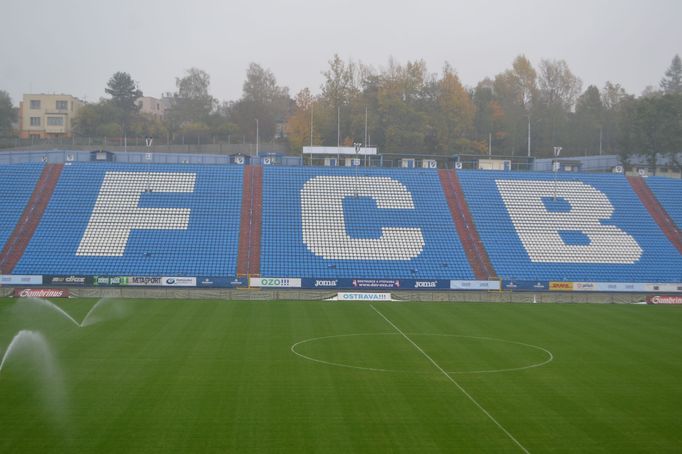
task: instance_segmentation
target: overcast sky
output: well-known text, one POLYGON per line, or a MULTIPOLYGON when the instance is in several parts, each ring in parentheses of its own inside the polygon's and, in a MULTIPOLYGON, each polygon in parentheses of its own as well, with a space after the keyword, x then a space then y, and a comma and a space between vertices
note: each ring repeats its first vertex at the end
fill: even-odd
POLYGON ((682 55, 682 0, 470 0, 466 2, 451 0, 319 0, 311 1, 239 0, 119 0, 108 2, 97 0, 9 0, 4 3, 0 33, 0 88, 8 91, 17 105, 23 93, 68 93, 92 102, 104 95, 104 85, 115 71, 129 72, 147 96, 157 96, 175 89, 175 78, 194 65, 211 75, 211 93, 220 100, 238 100, 249 62, 255 62, 273 71, 280 85, 289 87, 292 96, 306 86, 317 94, 329 59, 335 54, 379 68, 384 67, 391 55, 399 62, 424 58, 431 72, 439 72, 446 60, 456 69, 465 85, 471 86, 510 67, 516 55, 525 54, 536 67, 543 58, 565 60, 574 73, 582 79, 584 88, 593 83, 600 87, 608 80, 620 83, 630 93, 640 94, 647 85, 657 86, 676 52, 682 55))

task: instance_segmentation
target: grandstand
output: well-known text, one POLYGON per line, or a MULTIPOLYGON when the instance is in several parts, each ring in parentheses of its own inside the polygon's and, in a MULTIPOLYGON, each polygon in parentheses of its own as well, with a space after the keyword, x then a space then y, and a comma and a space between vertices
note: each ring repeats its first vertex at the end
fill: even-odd
POLYGON ((3 275, 85 276, 91 284, 95 276, 185 277, 219 286, 247 285, 246 277, 301 279, 309 283, 334 280, 333 287, 353 286, 356 279, 385 280, 418 288, 418 282, 433 281, 429 288, 452 288, 449 280, 469 282, 514 281, 670 284, 682 283, 682 213, 681 182, 663 178, 630 178, 617 174, 598 174, 416 169, 293 167, 192 164, 145 164, 98 162, 70 162, 62 164, 12 164, 0 166, 0 176, 3 180, 0 223, 1 269, 3 275))

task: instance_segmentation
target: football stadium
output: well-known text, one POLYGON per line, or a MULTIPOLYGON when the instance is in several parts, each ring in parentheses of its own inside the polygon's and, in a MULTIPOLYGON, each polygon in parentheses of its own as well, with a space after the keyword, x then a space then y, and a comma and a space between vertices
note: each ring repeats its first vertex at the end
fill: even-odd
POLYGON ((410 168, 281 165, 257 157, 216 162, 148 162, 132 153, 53 153, 35 152, 0 164, 0 452, 633 452, 678 452, 682 443, 682 361, 682 180, 609 173, 476 170, 441 164, 410 168))

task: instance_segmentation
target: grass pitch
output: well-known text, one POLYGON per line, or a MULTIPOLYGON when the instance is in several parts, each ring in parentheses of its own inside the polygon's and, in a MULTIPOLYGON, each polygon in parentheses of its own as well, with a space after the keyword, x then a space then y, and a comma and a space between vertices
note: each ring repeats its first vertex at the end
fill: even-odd
MULTIPOLYGON (((535 452, 679 452, 682 448, 682 307, 591 305, 529 305, 418 303, 256 302, 141 300, 102 301, 81 328, 58 312, 34 302, 0 299, 0 355, 5 355, 13 338, 23 329, 33 334, 18 336, 0 371, 0 452, 186 453, 191 452, 535 452)), ((98 300, 77 299, 54 302, 79 323, 98 300)))

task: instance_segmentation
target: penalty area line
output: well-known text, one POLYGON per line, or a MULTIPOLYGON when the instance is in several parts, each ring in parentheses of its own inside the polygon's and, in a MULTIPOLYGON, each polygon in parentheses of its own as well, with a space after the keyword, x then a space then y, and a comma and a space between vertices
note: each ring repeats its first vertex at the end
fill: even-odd
POLYGON ((401 330, 379 310, 374 305, 370 304, 370 307, 390 325, 405 339, 417 349, 426 359, 452 383, 477 407, 500 429, 525 453, 529 454, 529 451, 499 422, 471 395, 446 371, 432 358, 417 344, 401 330))

